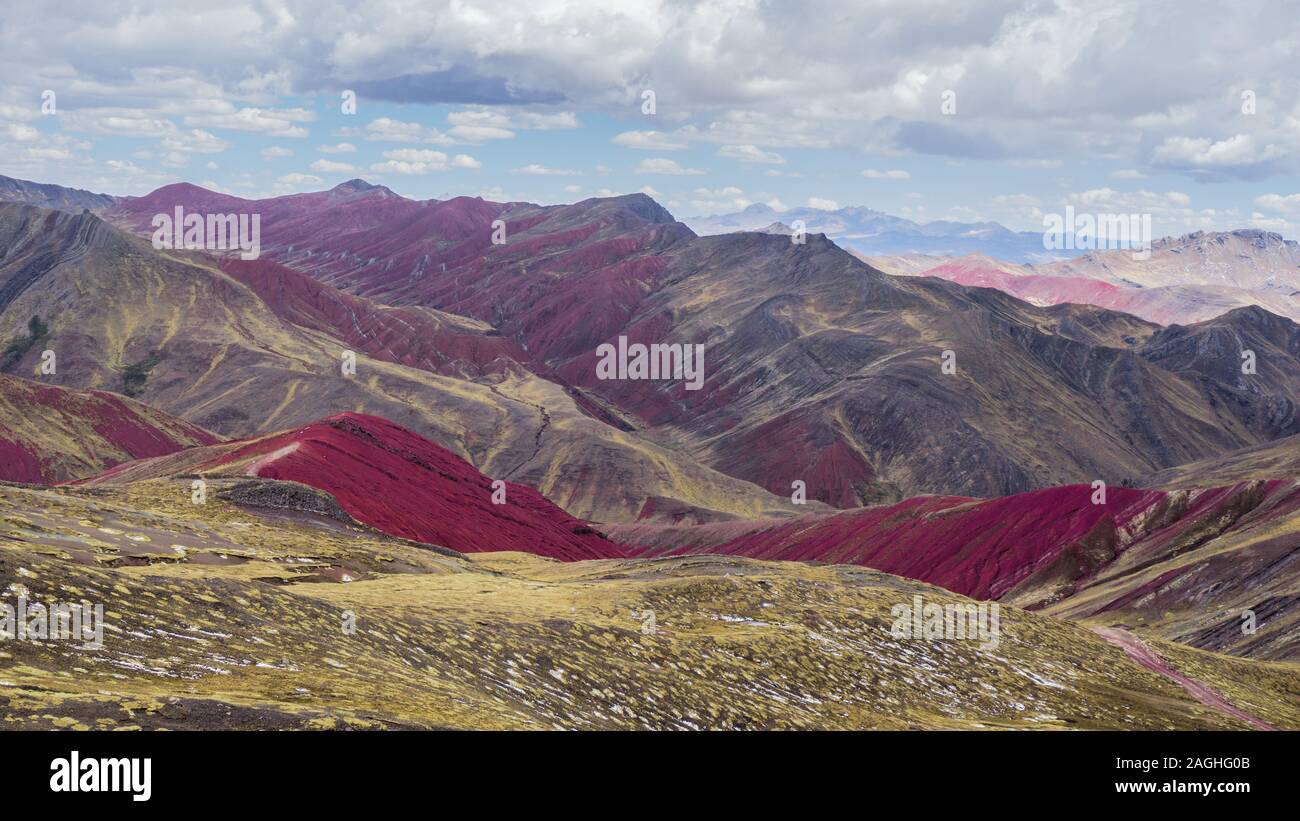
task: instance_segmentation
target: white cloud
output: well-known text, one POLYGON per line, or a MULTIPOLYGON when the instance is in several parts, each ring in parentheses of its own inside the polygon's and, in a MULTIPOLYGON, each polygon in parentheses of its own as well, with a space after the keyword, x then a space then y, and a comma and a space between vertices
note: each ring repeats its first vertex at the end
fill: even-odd
POLYGON ((295 123, 315 121, 316 115, 312 112, 302 108, 288 109, 266 109, 247 107, 231 113, 186 116, 183 121, 188 125, 256 133, 271 137, 292 138, 302 138, 308 136, 308 130, 295 123))
POLYGON ((317 185, 323 182, 322 178, 313 175, 298 173, 292 173, 278 177, 277 181, 281 183, 298 186, 303 185, 317 185))
POLYGON ((5 133, 9 138, 18 142, 35 142, 39 140, 41 136, 41 132, 33 127, 21 124, 10 124, 5 127, 5 133))
POLYGON ((57 148, 44 147, 42 148, 27 148, 25 152, 26 156, 33 159, 64 161, 72 159, 72 154, 68 150, 57 148))
POLYGON ((1044 214, 1064 215, 1065 205, 1073 206, 1077 214, 1090 214, 1151 215, 1154 236, 1179 235, 1198 230, 1218 230, 1241 226, 1244 217, 1233 209, 1219 210, 1194 207, 1192 199, 1187 193, 1174 190, 1161 192, 1145 190, 1123 191, 1107 187, 1102 187, 1066 194, 1060 201, 1044 201, 1042 208, 1033 210, 1036 215, 1033 222, 1024 226, 1028 230, 1042 230, 1044 214))
POLYGON ((311 170, 323 173, 350 173, 356 171, 356 168, 351 164, 322 159, 318 159, 310 165, 311 170))
POLYGON ((346 142, 342 142, 335 145, 322 145, 317 148, 320 152, 328 154, 351 153, 357 150, 354 144, 346 142))
POLYGON ((744 196, 744 191, 736 186, 726 186, 721 188, 711 189, 704 187, 696 188, 693 192, 693 197, 689 202, 690 208, 697 213, 721 213, 741 210, 752 204, 752 200, 744 196))
POLYGON ((273 146, 262 149, 259 153, 264 160, 272 160, 285 158, 293 155, 294 152, 290 149, 278 146, 273 146))
POLYGON ((1231 172, 1250 166, 1256 166, 1280 158, 1285 152, 1278 146, 1271 143, 1259 146, 1252 134, 1237 134, 1226 139, 1214 140, 1207 138, 1168 137, 1151 153, 1153 163, 1187 171, 1231 172))
POLYGON ((314 175, 298 173, 290 173, 277 178, 276 182, 272 187, 272 194, 277 196, 289 194, 300 193, 307 191, 320 190, 323 182, 322 178, 314 175))
MULTIPOLYGON (((1035 196, 1028 194, 1018 193, 1020 194, 1010 194, 998 195, 992 198, 990 202, 995 206, 1004 207, 1036 207, 1041 205, 1041 201, 1035 196)), ((909 198, 919 198, 919 195, 914 195, 908 194, 909 198)))
POLYGON ((476 169, 482 166, 477 160, 467 154, 460 154, 450 157, 444 152, 428 149, 400 149, 383 152, 386 162, 372 164, 369 170, 379 173, 393 173, 411 175, 417 175, 456 168, 465 169, 476 169))
POLYGON ((17 121, 32 120, 39 116, 39 105, 13 105, 0 101, 0 120, 11 121, 17 121))
POLYGON ((665 158, 643 159, 636 168, 636 173, 647 174, 682 175, 699 175, 706 172, 699 169, 682 167, 676 161, 665 158))
POLYGON ((105 161, 105 165, 111 169, 118 172, 130 174, 138 174, 145 173, 143 169, 128 161, 112 159, 105 161))
POLYGON ((717 152, 719 156, 739 161, 745 163, 780 165, 786 162, 785 158, 776 153, 762 150, 754 145, 748 144, 744 145, 725 145, 717 152))
POLYGON ((435 128, 424 126, 418 123, 405 122, 385 117, 381 117, 370 122, 362 133, 365 138, 372 141, 401 142, 420 142, 446 146, 454 145, 455 140, 435 128))
POLYGON ((581 175, 580 171, 565 169, 551 168, 538 164, 534 163, 518 168, 512 169, 512 173, 519 173, 533 175, 549 175, 568 176, 581 175))
POLYGON ((226 150, 230 146, 227 142, 206 131, 199 129, 193 129, 164 137, 159 144, 166 151, 180 151, 190 153, 219 153, 226 150))
POLYGON ((1285 215, 1291 217, 1300 217, 1300 194, 1283 195, 1277 194, 1267 194, 1257 197, 1254 201, 1254 205, 1261 210, 1271 213, 1285 215))
POLYGON ((1013 167, 1021 168, 1045 170, 1056 169, 1062 167, 1063 161, 1057 158, 1015 158, 1007 161, 1007 164, 1013 167))
POLYGON ((511 129, 522 130, 559 130, 579 128, 580 124, 574 111, 546 111, 511 110, 497 107, 473 106, 448 113, 447 120, 453 127, 451 133, 456 133, 458 128, 469 130, 462 133, 475 133, 475 129, 486 129, 500 136, 489 136, 484 139, 512 138, 511 129))
POLYGON ((875 180, 905 180, 910 179, 910 175, 906 170, 895 169, 883 171, 875 169, 866 169, 861 172, 862 177, 875 180))
POLYGON ((570 111, 552 113, 540 112, 516 112, 512 118, 512 125, 517 128, 536 130, 554 130, 573 129, 581 126, 574 111, 570 111))
POLYGON ((651 130, 643 131, 632 130, 620 133, 613 138, 611 142, 624 147, 642 150, 679 150, 687 147, 687 143, 663 132, 651 130))
MULTIPOLYGON (((1262 41, 1259 19, 1289 19, 1277 1, 1250 0, 1239 15, 1210 0, 1185 0, 1178 14, 1153 14, 1140 0, 1027 4, 1021 0, 970 0, 935 13, 933 4, 887 0, 881 15, 862 14, 850 2, 828 4, 827 12, 797 19, 781 4, 704 0, 623 4, 583 1, 508 5, 504 0, 398 8, 385 0, 354 0, 342 13, 311 14, 301 2, 215 4, 207 15, 168 5, 101 0, 91 7, 75 1, 30 14, 9 14, 0 30, 0 123, 30 122, 39 116, 39 93, 45 86, 61 88, 59 118, 65 130, 163 139, 180 129, 225 129, 300 138, 309 129, 305 103, 285 102, 287 95, 318 95, 312 105, 323 112, 338 104, 337 89, 370 87, 362 93, 362 108, 384 103, 480 99, 494 105, 464 106, 446 128, 463 129, 454 134, 410 123, 413 129, 341 128, 338 137, 447 147, 458 141, 479 142, 533 129, 579 128, 577 111, 631 124, 615 144, 664 153, 701 142, 731 153, 731 146, 751 146, 760 158, 789 148, 832 148, 866 152, 870 156, 963 157, 970 168, 1025 164, 1016 158, 1060 158, 1092 164, 1103 177, 1112 168, 1151 165, 1202 180, 1216 175, 1246 179, 1300 172, 1300 88, 1295 82, 1297 37, 1287 25, 1274 26, 1262 41), (651 84, 659 96, 654 118, 640 117, 640 91, 651 84), (938 110, 939 93, 959 90, 957 117, 944 117, 938 110), (1242 114, 1240 92, 1247 87, 1258 93, 1258 113, 1242 114)), ((1029 160, 1048 171, 1053 160, 1029 160)))
POLYGON ((179 169, 188 166, 189 160, 189 154, 179 151, 169 151, 161 154, 158 161, 164 166, 171 168, 179 169))
POLYGON ((459 140, 476 143, 488 140, 513 138, 516 134, 508 128, 511 124, 510 116, 506 112, 487 108, 474 108, 449 113, 447 119, 452 126, 447 133, 459 140))
POLYGON ((501 139, 509 139, 515 136, 514 132, 506 129, 493 126, 475 125, 458 125, 451 128, 448 133, 457 140, 474 143, 490 140, 501 139))
POLYGON ((161 138, 174 133, 178 130, 174 122, 164 117, 159 117, 152 113, 130 108, 114 109, 93 108, 72 111, 59 115, 63 122, 64 128, 76 131, 85 130, 107 135, 161 138))
POLYGON ((1162 193, 1146 191, 1126 192, 1104 187, 1070 194, 1066 197, 1068 202, 1077 206, 1110 212, 1138 212, 1146 210, 1188 209, 1191 205, 1191 197, 1184 192, 1170 191, 1162 193))
POLYGON ((806 205, 810 208, 822 210, 838 210, 840 206, 836 201, 830 199, 815 197, 809 197, 806 205))
POLYGON ((715 198, 738 197, 744 194, 743 190, 734 186, 728 186, 718 189, 710 189, 703 187, 696 188, 693 193, 698 197, 711 198, 715 198))

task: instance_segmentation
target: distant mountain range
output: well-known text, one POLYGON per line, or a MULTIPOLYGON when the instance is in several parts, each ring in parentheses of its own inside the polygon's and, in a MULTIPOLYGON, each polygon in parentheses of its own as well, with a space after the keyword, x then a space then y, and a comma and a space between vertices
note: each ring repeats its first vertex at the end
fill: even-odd
POLYGON ((117 201, 117 197, 57 185, 37 183, 0 175, 0 202, 15 202, 31 204, 56 210, 79 213, 83 210, 97 211, 110 207, 117 201))
POLYGON ((1256 305, 1300 321, 1300 245, 1275 233, 1254 229, 1243 229, 1227 232, 1198 232, 1153 242, 1149 258, 1138 260, 1129 251, 1097 251, 1064 261, 1040 264, 1016 264, 978 253, 954 258, 914 254, 891 257, 858 254, 865 262, 887 272, 902 275, 935 276, 965 285, 996 288, 1036 304, 1084 303, 1126 312, 1161 324, 1201 322, 1239 307, 1256 305))
POLYGON ((746 231, 788 230, 795 221, 802 221, 807 233, 823 233, 845 249, 871 255, 921 254, 951 256, 978 253, 1014 262, 1048 261, 1062 258, 1064 254, 1044 249, 1042 232, 1014 232, 994 222, 964 223, 945 221, 919 223, 861 206, 853 206, 830 210, 802 207, 779 211, 765 204, 755 203, 739 212, 721 215, 691 217, 682 221, 698 234, 707 235, 746 231))

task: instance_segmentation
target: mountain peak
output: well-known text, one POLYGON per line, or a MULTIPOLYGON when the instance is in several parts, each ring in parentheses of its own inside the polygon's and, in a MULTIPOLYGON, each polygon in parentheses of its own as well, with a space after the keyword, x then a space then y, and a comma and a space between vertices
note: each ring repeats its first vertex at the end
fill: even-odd
POLYGON ((633 193, 608 197, 598 197, 589 199, 574 205, 585 205, 589 203, 590 207, 597 208, 621 207, 641 218, 656 224, 666 224, 676 222, 676 218, 665 208, 650 196, 642 192, 633 193))
POLYGON ((354 178, 337 185, 330 192, 345 192, 366 191, 381 187, 371 184, 360 178, 354 178))
POLYGON ((353 178, 335 186, 327 192, 332 195, 345 196, 356 194, 372 194, 381 197, 396 197, 400 196, 385 186, 372 184, 360 178, 353 178))

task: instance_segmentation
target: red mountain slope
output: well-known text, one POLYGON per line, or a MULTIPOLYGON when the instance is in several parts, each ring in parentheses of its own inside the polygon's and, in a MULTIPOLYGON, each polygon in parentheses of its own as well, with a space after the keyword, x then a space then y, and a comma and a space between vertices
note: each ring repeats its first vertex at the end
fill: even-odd
POLYGON ((506 504, 492 504, 493 482, 458 456, 385 419, 348 412, 287 432, 117 467, 90 483, 127 482, 179 474, 244 475, 303 483, 331 493, 351 516, 386 533, 467 552, 521 551, 564 560, 621 557, 621 549, 581 521, 573 518, 528 486, 506 483, 506 504))
MULTIPOLYGON (((485 322, 523 351, 532 372, 565 387, 568 397, 591 417, 652 440, 734 478, 787 498, 794 481, 805 482, 809 499, 845 508, 927 493, 988 497, 1102 478, 1119 485, 1123 480, 1299 432, 1292 370, 1263 363, 1257 379, 1239 384, 1206 378, 1199 369, 1169 368, 1144 345, 1157 329, 1131 316, 1084 306, 1040 308, 986 288, 967 288, 927 277, 890 278, 856 261, 819 234, 796 246, 783 237, 750 233, 698 238, 647 197, 636 195, 547 207, 464 198, 417 203, 357 181, 315 194, 233 203, 176 185, 120 206, 108 218, 137 219, 176 201, 261 213, 265 259, 291 267, 331 287, 393 306, 419 305, 485 322), (595 369, 598 346, 621 336, 637 343, 702 344, 707 349, 703 387, 690 391, 680 380, 601 380, 595 369), (492 243, 494 220, 505 224, 505 244, 492 243), (959 363, 949 372, 939 367, 948 350, 959 363)), ((528 481, 571 507, 582 497, 557 494, 554 479, 593 474, 543 463, 524 453, 528 481)), ((399 326, 386 325, 366 341, 376 356, 423 362, 426 344, 404 350, 399 326)), ((303 320, 311 327, 349 328, 351 308, 337 303, 303 320)), ((1204 368, 1241 366, 1238 351, 1217 344, 1204 368)), ((330 405, 307 419, 347 407, 412 422, 374 404, 330 405)), ((547 410, 541 416, 542 443, 555 439, 547 410)), ((646 507, 650 492, 635 505, 642 516, 659 508, 646 507)), ((626 518, 602 505, 600 516, 626 518)))
POLYGON ((919 275, 938 277, 967 286, 996 288, 1024 300, 1041 305, 1053 305, 1065 302, 1088 304, 1120 310, 1125 303, 1123 297, 1124 289, 1111 283, 1079 276, 1018 275, 998 268, 984 266, 959 259, 926 270, 919 275))
POLYGON ((1071 592, 1125 552, 1138 548, 1156 561, 1190 534, 1210 539, 1268 498, 1280 494, 1298 495, 1292 482, 1269 482, 1205 490, 1171 492, 1109 487, 1105 504, 1093 504, 1091 485, 1069 485, 987 500, 936 496, 912 498, 898 504, 795 519, 691 526, 617 525, 609 528, 610 536, 629 545, 633 555, 715 553, 769 560, 806 560, 858 564, 925 581, 977 598, 1001 598, 1013 592, 1027 604, 1041 604, 1071 592))
POLYGON ((346 342, 355 350, 373 357, 445 375, 468 379, 505 372, 527 357, 519 347, 482 322, 432 309, 413 306, 401 308, 388 307, 338 290, 284 266, 267 260, 245 261, 233 257, 221 260, 220 269, 253 290, 278 316, 300 327, 320 331, 346 342))
POLYGON ((152 216, 183 206, 188 212, 261 213, 262 258, 282 263, 336 288, 393 305, 423 305, 488 322, 540 360, 584 354, 624 326, 667 262, 662 252, 693 234, 650 198, 639 194, 554 206, 491 202, 463 196, 444 201, 412 201, 383 188, 355 180, 327 191, 261 200, 243 200, 184 184, 165 186, 144 197, 123 200, 105 218, 140 234, 149 234, 152 216), (493 244, 495 220, 504 223, 504 244, 493 244))
POLYGON ((169 454, 191 446, 212 444, 220 440, 206 431, 153 408, 115 394, 98 391, 77 391, 0 374, 0 480, 36 483, 53 483, 82 478, 129 460, 169 454))

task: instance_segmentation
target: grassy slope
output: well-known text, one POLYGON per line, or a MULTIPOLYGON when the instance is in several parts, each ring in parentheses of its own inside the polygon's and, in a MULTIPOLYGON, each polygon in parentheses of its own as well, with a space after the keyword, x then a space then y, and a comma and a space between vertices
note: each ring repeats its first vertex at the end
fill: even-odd
POLYGON ((1259 479, 1280 479, 1300 476, 1300 435, 1296 435, 1214 457, 1184 464, 1143 478, 1140 483, 1143 487, 1188 487, 1205 486, 1212 482, 1221 484, 1259 479))
MULTIPOLYGON (((858 568, 709 557, 557 563, 521 554, 444 555, 333 519, 237 507, 222 500, 218 481, 204 507, 189 504, 188 484, 153 482, 117 488, 39 490, 0 485, 0 587, 10 599, 19 584, 35 599, 84 597, 105 603, 109 626, 103 651, 78 651, 63 643, 5 643, 0 727, 372 727, 575 728, 801 727, 810 728, 1241 728, 1243 723, 1196 703, 1175 684, 1129 661, 1123 652, 1081 626, 1004 607, 1001 645, 990 652, 969 641, 913 642, 889 638, 890 607, 919 593, 936 603, 959 599, 939 589, 858 568), (658 633, 644 636, 631 611, 655 611, 658 633), (359 630, 350 637, 341 629, 345 610, 357 613, 359 630)), ((1279 726, 1300 727, 1300 669, 1172 648, 1170 661, 1242 700, 1260 717, 1279 726)))

